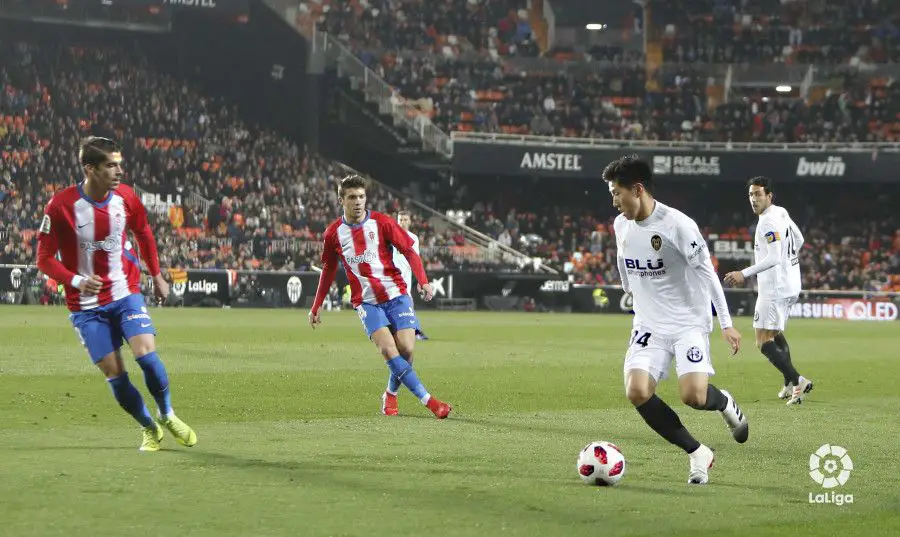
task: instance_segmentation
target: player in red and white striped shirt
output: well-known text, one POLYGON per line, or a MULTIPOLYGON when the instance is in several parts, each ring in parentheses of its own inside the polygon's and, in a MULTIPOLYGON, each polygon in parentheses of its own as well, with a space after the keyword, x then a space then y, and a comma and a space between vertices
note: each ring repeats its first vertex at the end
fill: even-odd
MULTIPOLYGON (((309 322, 314 329, 321 321, 319 311, 335 277, 339 259, 343 263, 351 288, 351 298, 368 336, 379 349, 394 379, 393 386, 403 384, 440 419, 446 418, 452 410, 451 405, 442 402, 431 396, 419 380, 411 365, 415 339, 415 332, 420 326, 401 271, 392 260, 395 248, 406 257, 418 282, 423 298, 428 302, 433 296, 433 290, 427 279, 421 259, 415 251, 410 236, 388 215, 366 210, 366 181, 358 175, 350 175, 341 181, 338 192, 343 208, 343 216, 331 224, 324 233, 324 249, 321 260, 323 265, 313 306, 309 313, 309 322)), ((388 389, 383 396, 382 412, 386 415, 398 415, 397 394, 388 389)))
POLYGON ((37 266, 43 273, 64 285, 71 322, 92 360, 105 375, 119 404, 143 426, 142 451, 158 451, 163 434, 162 423, 182 445, 193 446, 197 441, 196 433, 175 415, 171 405, 167 372, 155 351, 155 330, 140 291, 140 264, 127 239, 127 231, 132 231, 148 269, 154 280, 154 291, 159 302, 167 297, 169 287, 160 271, 156 246, 144 206, 131 188, 121 183, 123 173, 121 147, 107 138, 89 137, 82 142, 79 157, 84 173, 84 181, 57 192, 48 204, 39 231, 37 266), (148 389, 156 401, 159 409, 159 425, 151 416, 140 394, 130 381, 120 354, 123 339, 127 341, 143 372, 148 389))

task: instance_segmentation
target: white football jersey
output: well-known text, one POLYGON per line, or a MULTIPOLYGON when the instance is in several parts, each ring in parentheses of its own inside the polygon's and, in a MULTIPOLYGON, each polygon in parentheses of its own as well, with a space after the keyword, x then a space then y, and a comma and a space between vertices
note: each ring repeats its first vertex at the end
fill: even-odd
MULTIPOLYGON (((411 297, 413 293, 412 280, 412 271, 409 263, 405 256, 396 249, 393 250, 393 259, 394 265, 400 270, 409 293, 411 297)), ((406 232, 413 242, 413 250, 418 254, 420 254, 419 241, 417 235, 407 230, 406 232)))
POLYGON ((754 250, 754 265, 741 271, 745 277, 757 275, 758 292, 760 296, 771 298, 788 298, 796 296, 801 292, 801 276, 799 262, 799 252, 804 242, 804 238, 798 227, 784 208, 772 205, 761 214, 755 231, 754 250))
POLYGON ((712 318, 711 303, 715 304, 722 328, 733 326, 721 286, 712 264, 706 242, 694 221, 683 213, 657 201, 652 214, 643 221, 628 220, 621 214, 615 220, 614 225, 617 248, 617 260, 623 287, 633 294, 634 326, 641 326, 663 335, 678 335, 687 331, 700 329, 707 333, 712 330, 712 318))

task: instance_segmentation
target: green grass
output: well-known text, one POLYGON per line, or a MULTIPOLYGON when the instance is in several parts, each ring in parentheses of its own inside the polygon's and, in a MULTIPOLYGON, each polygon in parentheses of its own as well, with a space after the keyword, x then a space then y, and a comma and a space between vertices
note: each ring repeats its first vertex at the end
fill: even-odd
MULTIPOLYGON (((456 406, 450 420, 436 421, 408 392, 401 395, 401 418, 377 415, 387 371, 352 312, 326 314, 322 330, 311 331, 303 311, 205 310, 154 310, 160 354, 169 369, 176 411, 199 432, 199 445, 186 450, 167 437, 164 452, 138 453, 139 429, 114 403, 105 383, 80 346, 63 310, 6 306, 0 314, 0 535, 17 537, 62 535, 117 536, 142 534, 208 536, 331 535, 532 535, 884 535, 900 533, 897 454, 900 399, 897 324, 792 321, 788 333, 795 362, 818 386, 804 405, 790 408, 774 397, 781 377, 754 348, 748 319, 739 320, 747 345, 736 360, 729 357, 717 331, 713 336, 715 383, 732 391, 751 420, 751 439, 745 446, 734 443, 718 414, 691 410, 678 402, 673 380, 659 389, 695 435, 718 451, 709 487, 688 487, 686 456, 651 432, 623 396, 622 357, 631 322, 626 316, 422 313, 423 325, 434 340, 419 344, 415 366, 429 390, 456 406), (808 494, 824 491, 808 477, 808 456, 825 442, 847 447, 856 467, 841 493, 855 495, 850 505, 809 505, 808 494), (605 489, 583 486, 574 471, 577 452, 595 438, 616 442, 627 456, 627 473, 619 487, 605 489)), ((139 369, 130 361, 133 380, 145 392, 139 369)))

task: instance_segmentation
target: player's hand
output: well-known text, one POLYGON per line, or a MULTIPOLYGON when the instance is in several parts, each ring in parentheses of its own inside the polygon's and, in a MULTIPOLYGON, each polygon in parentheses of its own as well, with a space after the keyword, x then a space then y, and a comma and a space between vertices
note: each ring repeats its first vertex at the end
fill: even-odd
POLYGON ((741 271, 733 271, 726 274, 724 278, 724 282, 728 285, 734 287, 741 286, 745 283, 745 278, 741 271))
POLYGON ((433 287, 430 283, 423 285, 418 285, 419 295, 420 293, 421 298, 427 302, 431 300, 434 296, 434 292, 433 287))
POLYGON ((83 279, 78 288, 80 292, 86 296, 90 296, 98 294, 102 288, 103 283, 100 277, 92 274, 91 276, 83 279))
POLYGON ((730 346, 732 350, 732 355, 736 355, 740 349, 741 339, 741 335, 739 331, 733 327, 729 327, 722 330, 723 337, 730 346))
POLYGON ((153 278, 153 282, 154 294, 158 304, 162 304, 165 303, 169 295, 169 286, 161 272, 153 278))
POLYGON ((315 312, 311 310, 308 315, 309 319, 309 324, 314 330, 318 324, 321 324, 321 318, 319 312, 315 312))

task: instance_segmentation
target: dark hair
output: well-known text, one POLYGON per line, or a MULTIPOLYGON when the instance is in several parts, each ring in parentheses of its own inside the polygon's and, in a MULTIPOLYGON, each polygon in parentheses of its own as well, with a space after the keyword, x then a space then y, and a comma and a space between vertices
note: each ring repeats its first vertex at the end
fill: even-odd
POLYGON ((122 153, 122 147, 113 140, 103 137, 91 136, 82 140, 80 146, 79 159, 82 166, 98 166, 108 160, 110 154, 116 152, 122 153))
POLYGON ((361 176, 354 173, 343 178, 340 183, 338 189, 338 194, 341 199, 343 199, 345 191, 348 189, 361 188, 365 190, 368 184, 366 180, 361 176))
POLYGON ((398 210, 396 214, 398 218, 401 216, 407 216, 411 217, 411 215, 410 211, 406 210, 398 210))
POLYGON ((652 169, 645 161, 641 160, 639 156, 635 154, 621 157, 609 163, 603 171, 602 177, 604 181, 627 187, 631 187, 639 183, 643 185, 644 189, 652 195, 653 193, 653 186, 652 169))
POLYGON ((749 179, 747 183, 747 187, 754 186, 759 186, 763 187, 765 194, 774 194, 774 182, 771 178, 764 176, 757 176, 749 179))

